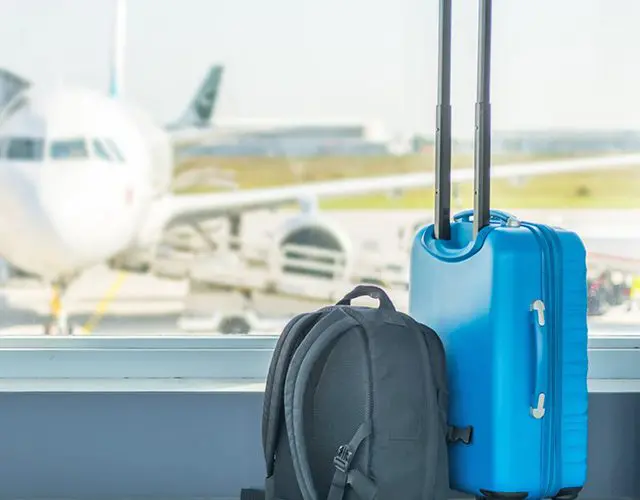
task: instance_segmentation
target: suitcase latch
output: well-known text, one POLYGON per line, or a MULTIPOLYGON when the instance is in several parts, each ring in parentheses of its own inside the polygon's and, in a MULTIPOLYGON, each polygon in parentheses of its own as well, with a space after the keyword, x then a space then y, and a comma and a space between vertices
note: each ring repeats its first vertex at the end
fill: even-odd
POLYGON ((507 228, 508 227, 517 228, 521 226, 521 224, 519 220, 517 218, 513 217, 509 217, 506 223, 507 228))

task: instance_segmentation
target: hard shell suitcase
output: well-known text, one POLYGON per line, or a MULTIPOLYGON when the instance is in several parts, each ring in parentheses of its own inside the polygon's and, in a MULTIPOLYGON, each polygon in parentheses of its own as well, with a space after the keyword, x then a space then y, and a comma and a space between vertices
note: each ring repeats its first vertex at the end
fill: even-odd
POLYGON ((450 392, 450 425, 473 427, 471 443, 450 445, 450 487, 483 498, 576 498, 586 480, 587 430, 587 328, 586 251, 577 234, 539 224, 525 222, 503 212, 489 210, 490 118, 489 95, 491 0, 480 0, 478 95, 476 111, 474 210, 462 212, 449 221, 451 131, 449 94, 450 72, 451 0, 440 0, 440 80, 436 145, 436 205, 435 224, 422 228, 415 237, 411 257, 409 313, 420 322, 427 323, 441 336, 445 349, 450 392))

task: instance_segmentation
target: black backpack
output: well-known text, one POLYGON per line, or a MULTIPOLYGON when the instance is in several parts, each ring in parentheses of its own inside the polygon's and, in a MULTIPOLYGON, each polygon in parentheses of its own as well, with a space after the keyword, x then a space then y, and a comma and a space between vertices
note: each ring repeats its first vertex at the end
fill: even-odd
POLYGON ((395 309, 387 294, 377 286, 358 286, 335 305, 296 316, 287 324, 276 345, 267 378, 263 412, 262 435, 266 466, 265 490, 243 490, 242 499, 265 497, 269 500, 395 500, 445 500, 449 492, 448 458, 447 441, 461 440, 468 443, 472 429, 454 429, 447 426, 448 396, 443 345, 434 331, 395 309), (365 295, 378 299, 380 308, 350 306, 351 299, 365 295))

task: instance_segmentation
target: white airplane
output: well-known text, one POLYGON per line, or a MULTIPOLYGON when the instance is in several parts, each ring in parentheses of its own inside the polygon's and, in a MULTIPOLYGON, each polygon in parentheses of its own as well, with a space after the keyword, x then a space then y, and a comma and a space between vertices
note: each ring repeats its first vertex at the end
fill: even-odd
MULTIPOLYGON (((303 184, 283 187, 196 195, 174 195, 170 189, 174 165, 172 151, 171 130, 157 125, 147 116, 120 98, 122 69, 124 1, 119 0, 116 27, 116 47, 110 94, 80 88, 59 86, 48 90, 24 82, 0 114, 0 255, 22 270, 40 277, 53 286, 50 326, 68 334, 69 327, 61 300, 65 289, 73 279, 87 269, 103 262, 119 262, 125 267, 156 246, 167 228, 180 223, 196 224, 202 220, 297 202, 304 206, 315 208, 317 198, 353 196, 374 192, 389 192, 433 185, 434 177, 431 172, 303 184)), ((520 177, 605 168, 624 168, 640 164, 640 154, 497 166, 492 169, 492 177, 520 177)), ((217 69, 184 115, 171 129, 180 130, 200 127, 207 122, 214 103, 217 69)), ((453 171, 453 182, 467 182, 473 179, 473 168, 453 171)), ((306 214, 312 226, 314 215, 306 214)))

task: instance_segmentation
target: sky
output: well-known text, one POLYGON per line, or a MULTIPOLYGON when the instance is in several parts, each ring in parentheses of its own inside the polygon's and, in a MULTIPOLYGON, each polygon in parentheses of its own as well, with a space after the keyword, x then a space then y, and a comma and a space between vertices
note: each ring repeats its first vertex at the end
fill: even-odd
MULTIPOLYGON (((124 96, 145 109, 162 124, 178 118, 211 63, 226 65, 215 120, 240 118, 377 122, 395 134, 432 133, 435 121, 438 1, 428 0, 128 0, 124 96)), ((493 26, 492 105, 494 130, 566 128, 640 129, 640 30, 636 29, 640 13, 639 0, 495 0, 493 26)), ((38 84, 61 82, 106 90, 108 84, 114 0, 0 0, 0 65, 38 84)), ((454 0, 453 89, 453 133, 461 138, 473 135, 478 0, 454 0)))

